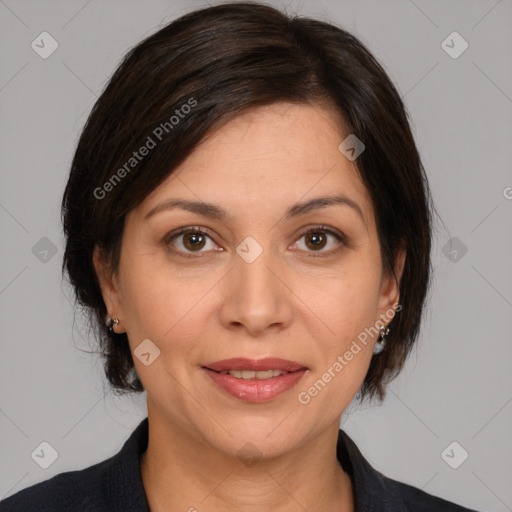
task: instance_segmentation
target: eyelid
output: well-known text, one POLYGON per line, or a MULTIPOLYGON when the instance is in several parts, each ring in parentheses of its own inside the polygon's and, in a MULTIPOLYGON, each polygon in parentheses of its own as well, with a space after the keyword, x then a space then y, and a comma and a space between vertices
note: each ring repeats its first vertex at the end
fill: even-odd
MULTIPOLYGON (((301 238, 310 233, 324 232, 335 237, 339 243, 339 246, 329 251, 307 251, 308 254, 314 257, 327 256, 331 255, 337 252, 341 246, 347 245, 346 237, 342 232, 337 229, 327 225, 321 224, 304 228, 296 238, 294 244, 298 242, 301 238)), ((166 246, 170 246, 172 241, 180 235, 197 233, 206 236, 215 243, 215 241, 207 228, 191 225, 189 226, 181 227, 165 236, 163 241, 166 246)), ((185 252, 171 248, 170 249, 173 253, 187 257, 196 257, 193 252, 185 252)), ((197 251, 196 254, 199 255, 204 252, 207 253, 212 251, 197 251)), ((224 249, 220 247, 220 251, 224 251, 224 249)))

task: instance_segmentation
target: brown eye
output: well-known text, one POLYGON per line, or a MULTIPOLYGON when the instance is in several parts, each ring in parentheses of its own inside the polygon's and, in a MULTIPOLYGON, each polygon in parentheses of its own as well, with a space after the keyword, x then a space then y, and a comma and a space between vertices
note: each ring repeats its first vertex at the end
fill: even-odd
POLYGON ((328 255, 333 254, 341 246, 345 244, 345 239, 343 235, 332 230, 324 228, 322 225, 311 229, 302 234, 298 242, 295 243, 296 247, 310 253, 316 253, 328 255), (304 247, 300 247, 302 238, 304 241, 304 247))
POLYGON ((319 232, 312 232, 305 235, 306 243, 307 247, 314 250, 319 249, 323 249, 327 242, 327 238, 325 233, 319 232))
POLYGON ((183 244, 187 249, 192 251, 199 250, 203 248, 205 244, 205 236, 202 234, 193 232, 195 233, 190 233, 182 235, 183 237, 183 244))
POLYGON ((215 245, 208 234, 200 228, 196 227, 192 228, 188 227, 186 228, 181 228, 178 232, 172 233, 165 240, 166 245, 170 246, 173 252, 185 255, 192 253, 197 253, 208 252, 209 249, 215 249, 215 245), (213 247, 207 247, 208 241, 210 241, 213 247))

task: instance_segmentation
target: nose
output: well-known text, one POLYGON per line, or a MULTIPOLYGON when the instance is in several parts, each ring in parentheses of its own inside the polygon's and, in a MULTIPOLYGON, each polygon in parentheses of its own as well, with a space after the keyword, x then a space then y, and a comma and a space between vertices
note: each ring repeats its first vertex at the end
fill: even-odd
POLYGON ((286 280, 282 265, 269 250, 264 250, 255 261, 249 263, 237 255, 233 263, 234 267, 229 273, 225 282, 223 297, 219 312, 221 321, 225 328, 231 330, 237 330, 253 337, 260 337, 271 332, 276 332, 286 328, 290 325, 293 313, 292 299, 293 295, 286 280))

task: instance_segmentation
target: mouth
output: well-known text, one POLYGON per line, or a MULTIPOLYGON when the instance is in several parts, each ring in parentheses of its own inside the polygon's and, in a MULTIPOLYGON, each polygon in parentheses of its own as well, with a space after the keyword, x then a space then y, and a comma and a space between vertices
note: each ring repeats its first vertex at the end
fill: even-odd
POLYGON ((232 358, 229 359, 213 362, 204 365, 205 368, 218 372, 242 371, 249 372, 266 372, 271 371, 292 372, 307 368, 303 365, 297 362, 278 358, 266 358, 257 360, 244 358, 232 358))
POLYGON ((276 358, 269 358, 257 360, 253 360, 242 358, 235 358, 205 364, 202 369, 220 389, 237 398, 244 401, 257 402, 269 401, 294 387, 306 372, 308 368, 297 362, 276 358))
POLYGON ((280 370, 270 370, 257 371, 249 370, 227 370, 216 373, 226 374, 239 379, 249 380, 253 379, 260 380, 267 380, 271 378, 277 377, 291 372, 284 371, 280 370))

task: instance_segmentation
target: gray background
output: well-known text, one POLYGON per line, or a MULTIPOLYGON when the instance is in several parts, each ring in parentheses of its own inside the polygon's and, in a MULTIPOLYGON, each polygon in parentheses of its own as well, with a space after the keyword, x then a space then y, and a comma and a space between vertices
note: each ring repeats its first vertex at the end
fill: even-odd
MULTIPOLYGON (((444 227, 439 223, 433 257, 436 276, 420 342, 400 377, 390 385, 387 400, 380 406, 352 407, 341 423, 371 463, 386 475, 476 509, 494 512, 512 510, 512 438, 512 343, 512 233, 512 69, 512 4, 511 0, 449 1, 392 0, 307 2, 287 2, 288 10, 331 20, 357 35, 382 63, 404 97, 444 227), (440 454, 455 440, 470 454, 458 469, 451 469, 440 454), (470 44, 467 50, 454 60, 440 44, 455 30, 470 44), (452 254, 444 247, 452 236, 463 242, 452 242, 452 254)), ((146 412, 144 396, 117 398, 106 390, 100 358, 82 351, 95 349, 81 316, 73 314, 70 289, 60 276, 63 247, 59 216, 60 201, 77 138, 91 108, 117 64, 129 48, 167 22, 204 3, 189 1, 26 1, 0 0, 0 107, 0 221, 1 225, 0 308, 0 499, 63 471, 85 468, 115 454, 146 412), (60 455, 48 469, 39 468, 30 455, 42 441, 48 441, 60 455), (48 59, 42 59, 30 46, 42 31, 48 31, 60 46, 48 59)))

